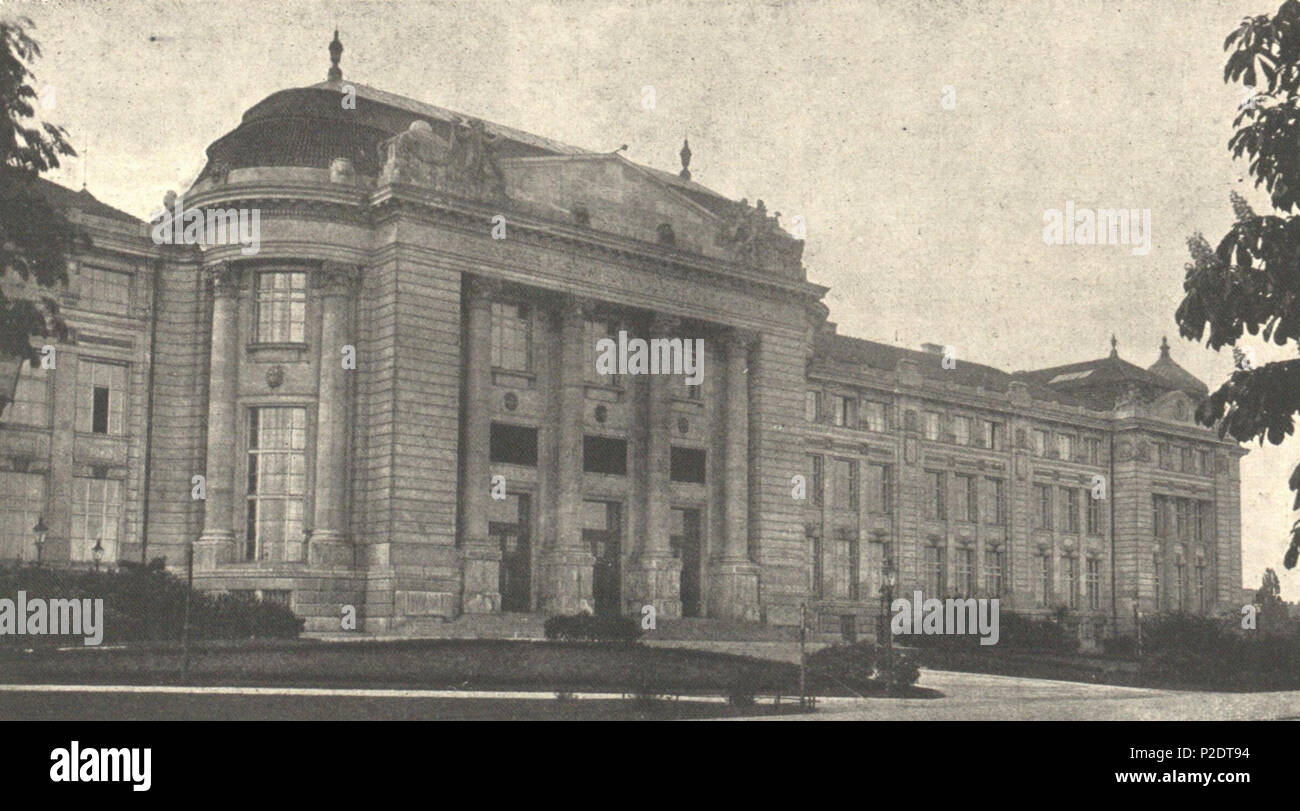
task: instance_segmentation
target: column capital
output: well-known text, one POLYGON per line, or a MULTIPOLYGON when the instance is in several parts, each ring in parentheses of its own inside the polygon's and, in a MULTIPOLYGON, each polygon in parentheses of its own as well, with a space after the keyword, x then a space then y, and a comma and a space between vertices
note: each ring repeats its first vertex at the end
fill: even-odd
POLYGON ((723 341, 728 351, 736 350, 747 351, 753 348, 759 342, 759 334, 754 330, 732 327, 726 331, 723 341))
POLYGON ((323 296, 344 296, 352 293, 356 282, 360 275, 358 266, 337 262, 328 261, 323 263, 322 267, 311 274, 311 281, 313 288, 319 290, 323 296))
POLYGON ((204 267, 203 272, 215 297, 220 298, 232 298, 238 295, 243 279, 243 272, 240 267, 224 261, 204 267))

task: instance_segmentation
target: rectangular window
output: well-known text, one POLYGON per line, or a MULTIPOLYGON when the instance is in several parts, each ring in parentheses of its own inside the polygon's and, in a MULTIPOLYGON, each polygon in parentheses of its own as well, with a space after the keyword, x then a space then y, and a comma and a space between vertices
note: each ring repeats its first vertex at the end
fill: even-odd
POLYGON ((1044 457, 1048 455, 1048 451, 1049 433, 1043 430, 1034 429, 1032 433, 1033 441, 1033 451, 1035 455, 1044 457))
POLYGON ((1085 453, 1087 462, 1092 465, 1096 465, 1100 464, 1100 441, 1098 438, 1090 437, 1084 440, 1085 446, 1085 453))
POLYGON ((1179 449, 1180 461, 1180 468, 1183 473, 1194 473, 1194 458, 1192 449, 1189 447, 1183 447, 1179 449))
POLYGON ((1101 560, 1094 557, 1089 557, 1086 562, 1085 578, 1088 604, 1089 610, 1097 610, 1101 608, 1101 560))
POLYGON ((966 597, 975 595, 975 550, 963 547, 956 550, 955 559, 955 568, 956 586, 959 596, 966 597))
POLYGON ((1173 518, 1172 499, 1159 495, 1153 495, 1153 522, 1155 536, 1159 538, 1169 537, 1172 531, 1173 518))
POLYGON ((1063 587, 1066 592, 1067 605, 1071 609, 1078 609, 1078 583, 1077 558, 1071 555, 1064 558, 1063 562, 1063 587))
POLYGON ((962 445, 970 445, 972 436, 972 418, 964 416, 958 416, 953 419, 953 438, 956 443, 962 445))
POLYGON ((927 546, 925 550, 925 567, 926 587, 928 592, 927 597, 942 598, 946 591, 946 570, 944 548, 939 546, 927 546))
POLYGON ((993 421, 983 421, 983 437, 982 439, 984 447, 996 450, 1000 450, 1003 444, 1002 439, 1003 429, 1001 424, 993 421))
POLYGON ((50 425, 49 402, 49 380, 45 369, 38 363, 34 366, 25 361, 21 364, 19 377, 14 399, 11 403, 0 410, 0 417, 5 422, 13 424, 46 427, 50 425))
POLYGON ((1064 460, 1073 460, 1075 455, 1074 453, 1075 443, 1073 436, 1065 434, 1060 434, 1056 436, 1057 442, 1057 448, 1059 457, 1064 460))
POLYGON ((626 475, 627 465, 627 440, 587 435, 584 438, 584 472, 613 475, 626 475))
POLYGON ((984 510, 987 523, 993 525, 1006 525, 1005 483, 1002 479, 994 478, 985 478, 985 485, 986 500, 984 510))
POLYGON ((131 274, 97 268, 88 268, 83 273, 80 304, 83 308, 109 314, 124 315, 129 314, 131 283, 131 274))
POLYGON ((1034 528, 1048 530, 1052 529, 1052 499, 1050 485, 1034 484, 1035 502, 1035 519, 1034 528))
POLYGON ((943 472, 933 471, 927 471, 927 518, 938 520, 945 520, 947 516, 945 485, 945 476, 943 472))
POLYGON ((859 505, 858 492, 858 465, 856 461, 838 458, 834 458, 832 464, 832 507, 836 509, 846 509, 857 510, 859 505))
POLYGON ((306 278, 306 272, 265 272, 256 274, 255 302, 256 316, 256 342, 261 343, 301 343, 305 341, 306 278))
POLYGON ((1038 579, 1037 598, 1040 606, 1047 606, 1051 604, 1052 598, 1052 576, 1051 557, 1044 551, 1040 551, 1036 557, 1038 579))
POLYGON ((984 571, 983 575, 987 593, 992 597, 1002 597, 1004 567, 1002 550, 998 548, 986 548, 984 558, 984 571))
POLYGON ((892 509, 892 497, 891 466, 885 464, 869 463, 867 467, 867 477, 868 511, 874 513, 890 513, 892 509))
POLYGON ((1190 515, 1190 504, 1188 499, 1180 498, 1172 499, 1174 505, 1175 523, 1175 537, 1180 540, 1185 541, 1190 539, 1191 526, 1190 515))
POLYGON ((1186 566, 1183 561, 1178 560, 1175 565, 1175 569, 1173 585, 1174 587, 1174 601, 1176 606, 1179 611, 1186 611, 1185 586, 1185 572, 1186 566))
POLYGON ((1208 452, 1203 450, 1198 450, 1196 455, 1197 457, 1197 473, 1201 475, 1208 475, 1210 466, 1208 452))
POLYGON ((674 446, 670 452, 670 481, 703 484, 706 480, 706 451, 699 449, 678 447, 674 446))
POLYGON ((1077 534, 1079 530, 1079 513, 1078 490, 1073 488, 1063 488, 1061 490, 1061 502, 1060 531, 1066 533, 1077 534))
POLYGON ((963 474, 956 474, 954 478, 954 509, 953 514, 955 519, 960 521, 975 522, 978 517, 978 500, 977 477, 963 474))
POLYGON ((536 428, 492 422, 490 430, 490 459, 491 463, 509 464, 536 467, 538 456, 538 433, 536 428))
POLYGON ((127 370, 125 366, 81 360, 78 365, 77 382, 78 388, 76 426, 78 432, 117 435, 123 434, 123 414, 127 370))
POLYGON ((1207 543, 1211 542, 1213 538, 1212 525, 1212 502, 1206 501, 1197 501, 1196 522, 1197 526, 1196 539, 1198 542, 1207 543))
POLYGON ((1206 586, 1206 567, 1203 561, 1198 561, 1195 568, 1196 586, 1196 592, 1197 606, 1199 611, 1204 612, 1208 609, 1208 604, 1206 586))
POLYGON ((106 314, 129 315, 131 277, 129 273, 120 272, 97 268, 85 268, 81 274, 81 287, 79 304, 82 308, 106 314))
POLYGON ((1162 580, 1161 574, 1162 562, 1159 553, 1153 554, 1153 589, 1154 599, 1157 611, 1161 611, 1163 607, 1162 580))
POLYGON ((531 370, 532 338, 532 326, 530 310, 526 305, 502 302, 491 302, 491 363, 494 368, 510 371, 525 372, 531 370))
POLYGON ((1158 461, 1160 469, 1165 470, 1173 470, 1172 454, 1170 446, 1164 443, 1158 444, 1158 461))
POLYGON ((814 505, 823 506, 823 460, 821 456, 809 454, 808 458, 809 462, 809 479, 808 483, 809 493, 814 505))
POLYGON ((821 391, 807 391, 805 397, 805 420, 809 422, 816 423, 821 421, 821 391))
POLYGON ((45 500, 45 477, 41 474, 7 472, 0 472, 0 560, 34 560, 36 555, 34 528, 42 517, 45 500))
POLYGON ((1101 512, 1100 510, 1101 500, 1092 496, 1091 491, 1089 491, 1089 496, 1087 500, 1086 515, 1086 527, 1088 535, 1102 535, 1101 520, 1101 512))
POLYGON ((853 401, 849 398, 838 395, 830 396, 832 424, 839 427, 852 427, 853 401))
POLYGON ((74 483, 74 496, 71 545, 71 560, 91 562, 95 559, 93 550, 97 543, 101 545, 103 552, 102 560, 107 563, 118 561, 118 542, 122 511, 122 481, 106 479, 75 478, 74 483))
POLYGON ((940 435, 940 428, 941 418, 939 413, 926 411, 923 415, 924 423, 924 438, 928 440, 938 440, 940 435))
POLYGON ((304 535, 306 464, 306 409, 298 407, 253 408, 249 414, 247 505, 247 538, 243 558, 250 561, 265 559, 273 545, 284 549, 286 559, 296 559, 296 555, 289 553, 290 545, 302 543, 304 535))
POLYGON ((860 407, 861 423, 870 431, 877 432, 888 432, 888 406, 883 403, 863 400, 860 407))

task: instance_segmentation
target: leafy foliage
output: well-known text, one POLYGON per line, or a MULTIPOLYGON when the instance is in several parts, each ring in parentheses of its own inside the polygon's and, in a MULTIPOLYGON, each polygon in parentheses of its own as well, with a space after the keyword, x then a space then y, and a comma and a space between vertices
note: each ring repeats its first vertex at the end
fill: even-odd
MULTIPOLYGON (((1256 185, 1267 189, 1272 204, 1282 215, 1259 215, 1240 196, 1232 195, 1236 223, 1213 250, 1199 233, 1187 240, 1192 259, 1185 267, 1184 296, 1175 316, 1182 337, 1205 342, 1214 350, 1233 345, 1247 333, 1282 346, 1294 341, 1300 346, 1300 218, 1293 214, 1300 202, 1300 1, 1285 0, 1274 14, 1248 17, 1225 39, 1224 48, 1229 52, 1223 78, 1253 88, 1253 95, 1242 103, 1233 124, 1236 129, 1227 146, 1235 158, 1245 157, 1256 185)), ((1196 409, 1197 420, 1242 443, 1254 439, 1279 445, 1294 432, 1294 416, 1300 409, 1300 360, 1278 361, 1254 368, 1239 361, 1237 371, 1196 409)), ((1287 569, 1294 567, 1300 554, 1300 521, 1296 521, 1284 562, 1287 569)), ((1300 511, 1300 469, 1297 465, 1288 484, 1297 494, 1294 508, 1300 511)))
MULTIPOLYGON (((76 155, 63 128, 35 120, 32 62, 40 56, 39 44, 26 32, 33 26, 29 19, 20 18, 16 21, 0 21, 0 276, 13 272, 23 283, 33 283, 40 288, 50 289, 67 282, 66 258, 71 249, 86 238, 38 191, 39 175, 60 166, 60 157, 76 155)), ((0 356, 22 356, 34 364, 39 356, 30 343, 30 335, 65 337, 66 331, 53 296, 44 294, 34 298, 12 297, 0 289, 0 356)))
MULTIPOLYGON (((122 565, 119 570, 95 572, 24 565, 0 569, 0 596, 13 600, 19 591, 26 592, 28 599, 103 599, 104 643, 180 640, 184 623, 187 583, 166 571, 160 559, 148 565, 122 565)), ((231 594, 196 592, 190 594, 190 636, 195 640, 265 638, 296 639, 304 625, 286 606, 246 599, 231 594)), ((67 638, 0 635, 0 643, 23 646, 46 644, 68 644, 67 638)))
POLYGON ((633 619, 619 615, 593 615, 588 612, 583 612, 575 615, 559 615, 548 618, 544 624, 544 633, 547 639, 566 641, 584 641, 607 642, 630 644, 635 642, 641 634, 640 625, 633 619))

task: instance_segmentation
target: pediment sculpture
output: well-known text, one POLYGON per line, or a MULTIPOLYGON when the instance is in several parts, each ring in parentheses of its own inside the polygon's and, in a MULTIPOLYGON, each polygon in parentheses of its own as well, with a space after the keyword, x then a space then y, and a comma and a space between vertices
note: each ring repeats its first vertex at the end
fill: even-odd
POLYGON ((426 120, 413 121, 407 130, 380 143, 380 155, 383 165, 379 183, 403 183, 478 199, 496 200, 505 197, 505 179, 497 157, 500 136, 489 133, 482 120, 462 118, 451 125, 449 138, 438 134, 426 120))

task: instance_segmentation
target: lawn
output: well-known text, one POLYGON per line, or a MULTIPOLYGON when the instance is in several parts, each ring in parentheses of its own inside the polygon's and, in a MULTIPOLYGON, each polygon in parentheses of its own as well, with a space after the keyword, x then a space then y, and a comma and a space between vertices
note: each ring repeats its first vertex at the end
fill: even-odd
MULTIPOLYGON (((549 692, 611 692, 656 696, 728 695, 735 694, 794 696, 798 691, 798 665, 734 654, 689 649, 600 643, 499 640, 414 640, 344 643, 303 640, 208 643, 191 647, 188 680, 183 675, 183 652, 175 643, 115 647, 0 651, 0 681, 23 684, 58 683, 70 684, 191 685, 544 691, 549 692)), ((820 695, 855 695, 855 691, 819 682, 813 673, 809 681, 820 695)), ((909 697, 928 696, 932 691, 912 687, 909 697)))

